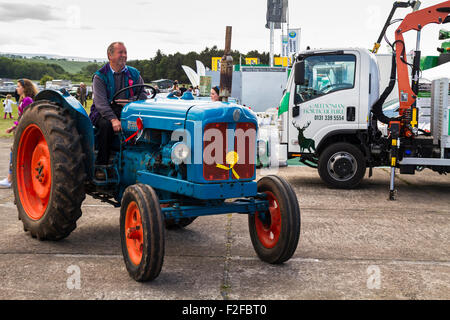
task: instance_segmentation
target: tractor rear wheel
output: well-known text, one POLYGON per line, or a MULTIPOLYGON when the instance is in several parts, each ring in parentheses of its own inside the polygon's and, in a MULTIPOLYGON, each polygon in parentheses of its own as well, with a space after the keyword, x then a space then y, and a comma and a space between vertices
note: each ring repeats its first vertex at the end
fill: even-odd
POLYGON ((300 234, 300 211, 297 198, 295 193, 291 186, 282 178, 275 176, 267 176, 258 181, 258 193, 265 193, 267 197, 269 208, 268 212, 257 212, 254 214, 250 214, 248 219, 250 235, 253 246, 260 259, 271 264, 281 264, 289 260, 295 252, 298 245, 300 234))
POLYGON ((153 188, 147 185, 138 184, 128 187, 125 191, 122 200, 120 219, 120 230, 122 251, 126 267, 131 277, 137 281, 144 282, 153 280, 160 274, 163 263, 165 246, 164 217, 161 211, 159 200, 153 188))
POLYGON ((85 192, 84 185, 86 177, 83 161, 84 157, 80 137, 69 111, 49 101, 38 101, 26 109, 16 130, 13 148, 13 189, 20 219, 23 223, 24 229, 30 231, 31 236, 40 240, 59 240, 68 236, 76 227, 76 221, 81 217, 81 205, 85 198, 85 192))

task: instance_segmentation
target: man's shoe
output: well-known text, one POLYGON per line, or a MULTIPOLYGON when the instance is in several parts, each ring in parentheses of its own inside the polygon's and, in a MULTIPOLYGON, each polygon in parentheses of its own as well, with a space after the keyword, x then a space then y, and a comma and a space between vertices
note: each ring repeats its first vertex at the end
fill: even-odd
POLYGON ((104 171, 100 169, 97 169, 95 173, 95 179, 101 181, 105 181, 106 179, 106 175, 104 171))
POLYGON ((0 181, 0 188, 11 188, 11 182, 7 180, 9 179, 6 178, 0 181))

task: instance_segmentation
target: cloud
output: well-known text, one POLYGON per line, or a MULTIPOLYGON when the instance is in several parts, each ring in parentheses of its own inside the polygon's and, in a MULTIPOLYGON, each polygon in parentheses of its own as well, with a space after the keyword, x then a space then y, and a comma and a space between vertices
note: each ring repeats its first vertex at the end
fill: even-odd
POLYGON ((121 31, 125 30, 128 32, 138 32, 142 33, 159 35, 164 36, 180 36, 183 34, 179 31, 166 29, 158 28, 145 27, 127 26, 119 27, 114 29, 123 30, 121 31))
POLYGON ((135 4, 138 5, 152 5, 154 4, 153 1, 152 1, 146 0, 148 1, 139 1, 135 4))
POLYGON ((3 22, 10 22, 24 20, 28 19, 35 20, 44 21, 59 20, 63 20, 63 16, 58 16, 54 8, 50 6, 41 4, 11 3, 0 3, 0 17, 3 22))

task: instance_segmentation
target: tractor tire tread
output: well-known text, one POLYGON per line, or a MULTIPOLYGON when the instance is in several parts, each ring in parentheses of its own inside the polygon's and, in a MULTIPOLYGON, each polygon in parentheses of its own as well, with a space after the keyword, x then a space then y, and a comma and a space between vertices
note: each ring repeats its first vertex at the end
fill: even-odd
MULTIPOLYGON (((81 205, 86 196, 84 187, 86 175, 83 162, 84 156, 81 144, 81 140, 74 121, 67 110, 51 101, 42 100, 31 104, 25 111, 16 131, 19 133, 31 124, 35 124, 41 129, 49 146, 52 170, 52 180, 51 193, 47 208, 42 218, 37 221, 30 219, 21 204, 18 189, 14 184, 14 192, 20 219, 23 223, 25 230, 29 231, 31 236, 42 241, 47 240, 56 241, 66 238, 77 226, 76 222, 82 216, 81 205)), ((15 159, 21 135, 16 134, 14 144, 14 159, 15 159)))

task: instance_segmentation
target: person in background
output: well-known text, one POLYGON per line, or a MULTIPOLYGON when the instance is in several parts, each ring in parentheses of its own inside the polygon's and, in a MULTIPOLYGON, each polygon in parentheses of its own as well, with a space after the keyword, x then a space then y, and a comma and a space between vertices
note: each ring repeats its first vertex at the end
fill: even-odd
POLYGON ((86 107, 87 95, 86 85, 82 82, 81 81, 80 85, 77 90, 77 97, 79 101, 83 107, 86 107))
MULTIPOLYGON (((19 123, 23 113, 28 106, 34 102, 34 99, 38 91, 36 87, 33 82, 27 79, 22 79, 18 81, 16 91, 19 96, 18 104, 19 102, 18 111, 18 120, 14 122, 14 125, 5 131, 9 134, 15 131, 19 123)), ((10 159, 9 172, 8 177, 0 181, 0 187, 5 188, 11 188, 12 178, 12 151, 10 154, 10 159)))
POLYGON ((85 85, 87 84, 84 84, 85 90, 86 88, 86 92, 85 95, 86 93, 85 108, 87 108, 87 101, 89 98, 89 88, 85 85))
POLYGON ((216 86, 212 88, 210 93, 210 97, 213 102, 221 101, 219 94, 220 92, 220 88, 217 86, 216 86))
POLYGON ((6 96, 6 98, 3 103, 4 105, 4 119, 8 118, 7 117, 7 114, 9 114, 10 119, 13 119, 12 112, 12 105, 15 104, 16 104, 12 99, 11 93, 6 96))
POLYGON ((196 86, 194 90, 194 96, 199 97, 200 95, 200 91, 198 86, 196 86))
POLYGON ((171 92, 175 91, 179 91, 179 87, 178 80, 175 80, 173 83, 173 85, 170 90, 171 92))

